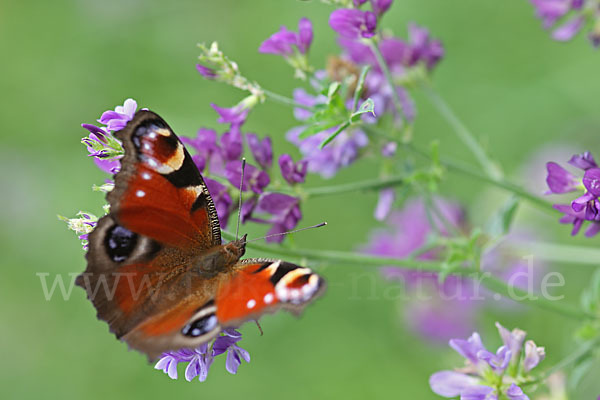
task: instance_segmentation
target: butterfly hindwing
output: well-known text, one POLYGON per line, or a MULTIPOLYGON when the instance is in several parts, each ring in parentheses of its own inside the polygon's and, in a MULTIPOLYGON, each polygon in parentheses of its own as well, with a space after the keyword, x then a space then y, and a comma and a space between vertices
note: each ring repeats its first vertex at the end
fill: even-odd
POLYGON ((279 260, 257 259, 247 259, 239 262, 236 266, 230 278, 221 282, 216 295, 217 317, 221 326, 237 326, 242 322, 247 320, 256 319, 265 313, 273 312, 280 308, 299 313, 308 303, 321 294, 325 287, 325 282, 321 277, 308 268, 298 266, 294 264, 279 260))

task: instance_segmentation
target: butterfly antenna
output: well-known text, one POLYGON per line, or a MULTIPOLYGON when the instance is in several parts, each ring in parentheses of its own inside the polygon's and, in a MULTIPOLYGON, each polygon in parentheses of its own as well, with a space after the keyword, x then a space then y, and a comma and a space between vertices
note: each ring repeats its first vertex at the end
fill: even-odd
POLYGON ((322 222, 322 223, 315 225, 294 230, 280 233, 268 235, 263 237, 253 239, 245 242, 246 243, 252 242, 268 238, 285 235, 287 234, 294 233, 310 229, 322 227, 327 225, 327 222, 322 222))
POLYGON ((236 233, 236 240, 238 240, 239 234, 239 230, 241 217, 242 197, 242 190, 244 178, 244 175, 246 160, 245 158, 242 158, 241 173, 241 177, 239 189, 239 193, 238 212, 237 220, 236 233))

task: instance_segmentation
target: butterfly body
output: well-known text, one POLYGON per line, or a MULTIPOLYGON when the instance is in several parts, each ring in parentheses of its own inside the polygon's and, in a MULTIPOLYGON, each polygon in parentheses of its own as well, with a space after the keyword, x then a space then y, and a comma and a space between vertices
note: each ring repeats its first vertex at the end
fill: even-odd
POLYGON ((152 359, 167 351, 183 348, 194 348, 218 335, 225 328, 238 326, 243 322, 283 308, 297 313, 324 290, 324 281, 310 270, 281 260, 259 259, 240 260, 245 253, 246 237, 225 244, 221 243, 219 220, 211 197, 202 177, 185 147, 162 118, 150 111, 138 111, 124 129, 116 133, 125 150, 120 170, 115 176, 115 187, 107 196, 111 212, 100 219, 89 237, 88 264, 86 271, 77 278, 76 283, 84 289, 97 310, 98 318, 107 322, 111 331, 131 347, 146 354, 152 359))

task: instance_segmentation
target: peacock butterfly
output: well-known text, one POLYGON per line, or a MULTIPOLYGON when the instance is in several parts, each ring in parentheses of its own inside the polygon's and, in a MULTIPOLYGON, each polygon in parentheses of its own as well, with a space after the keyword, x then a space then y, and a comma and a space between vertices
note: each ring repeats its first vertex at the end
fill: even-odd
POLYGON ((279 260, 263 259, 240 259, 245 253, 246 237, 222 245, 220 226, 214 203, 200 173, 183 144, 163 119, 151 111, 141 110, 115 136, 122 141, 125 153, 121 161, 121 169, 115 176, 115 187, 107 196, 111 211, 99 220, 97 226, 89 236, 86 271, 77 277, 76 284, 84 289, 97 311, 98 318, 107 322, 111 331, 132 348, 146 354, 151 361, 164 352, 185 348, 195 348, 217 336, 226 327, 236 327, 248 320, 255 320, 265 313, 283 309, 298 313, 325 289, 324 280, 309 269, 279 260))

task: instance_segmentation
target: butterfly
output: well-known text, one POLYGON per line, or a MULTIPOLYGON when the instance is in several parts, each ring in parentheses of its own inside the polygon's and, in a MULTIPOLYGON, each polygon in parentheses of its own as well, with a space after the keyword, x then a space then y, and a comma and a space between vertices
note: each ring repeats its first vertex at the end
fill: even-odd
POLYGON ((163 119, 151 111, 141 109, 115 136, 122 141, 124 149, 120 171, 115 174, 115 188, 106 195, 111 211, 100 219, 90 235, 86 270, 76 278, 76 284, 84 289, 97 311, 97 317, 108 323, 110 331, 132 348, 146 354, 151 361, 165 352, 186 348, 195 348, 217 336, 224 328, 237 327, 247 320, 256 320, 263 314, 283 309, 298 313, 325 290, 325 281, 309 269, 285 261, 259 258, 241 260, 245 252, 246 237, 222 244, 220 225, 213 200, 199 171, 183 144, 163 119))

